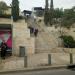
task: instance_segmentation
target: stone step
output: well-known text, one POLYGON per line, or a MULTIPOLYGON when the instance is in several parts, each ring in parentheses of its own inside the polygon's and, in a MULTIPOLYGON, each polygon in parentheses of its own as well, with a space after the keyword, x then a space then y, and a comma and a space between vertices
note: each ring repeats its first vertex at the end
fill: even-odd
POLYGON ((65 51, 61 48, 55 48, 49 49, 40 48, 36 49, 36 52, 39 53, 51 53, 49 52, 54 53, 65 53, 65 51))

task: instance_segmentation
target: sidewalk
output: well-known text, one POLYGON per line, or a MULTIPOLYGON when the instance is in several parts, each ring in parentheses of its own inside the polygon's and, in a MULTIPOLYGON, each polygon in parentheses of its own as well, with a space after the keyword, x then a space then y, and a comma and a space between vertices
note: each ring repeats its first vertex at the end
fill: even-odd
POLYGON ((33 65, 33 67, 29 67, 25 68, 24 65, 24 58, 12 56, 8 58, 7 58, 4 60, 0 61, 1 65, 0 66, 0 75, 2 73, 6 73, 17 72, 21 72, 25 71, 23 72, 35 71, 46 70, 59 69, 67 68, 67 65, 43 65, 34 67, 33 65))
POLYGON ((21 70, 28 71, 37 70, 50 69, 64 68, 67 68, 67 66, 69 63, 69 59, 67 58, 69 58, 66 54, 62 55, 64 54, 59 54, 55 53, 57 54, 52 54, 52 61, 51 59, 52 63, 51 65, 48 65, 48 60, 47 62, 48 59, 46 54, 39 54, 33 55, 31 56, 33 57, 29 56, 28 61, 28 65, 31 65, 26 68, 24 68, 24 58, 22 57, 17 57, 13 56, 9 57, 4 60, 0 60, 0 72, 6 72, 17 71, 21 70))
POLYGON ((0 71, 0 74, 8 73, 21 72, 25 72, 38 71, 47 70, 60 69, 66 69, 67 67, 67 65, 56 65, 58 66, 54 65, 56 66, 45 66, 34 68, 36 67, 30 68, 23 68, 10 70, 4 70, 0 71))
POLYGON ((24 59, 19 57, 18 57, 13 56, 9 57, 4 60, 0 60, 0 64, 1 62, 0 67, 0 71, 3 70, 8 70, 17 69, 24 68, 24 59))

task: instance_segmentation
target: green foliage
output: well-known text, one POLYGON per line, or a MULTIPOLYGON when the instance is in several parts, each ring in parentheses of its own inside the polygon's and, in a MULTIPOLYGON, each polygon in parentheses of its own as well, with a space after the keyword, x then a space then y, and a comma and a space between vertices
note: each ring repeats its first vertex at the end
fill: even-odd
POLYGON ((72 19, 68 20, 63 19, 61 23, 62 28, 63 27, 70 28, 72 26, 73 22, 73 20, 72 19))
POLYGON ((38 10, 34 13, 37 15, 35 16, 42 17, 44 13, 43 12, 42 10, 38 10))
POLYGON ((44 21, 45 25, 48 25, 49 19, 49 13, 48 4, 48 0, 46 0, 45 3, 46 5, 45 6, 44 17, 44 21))
POLYGON ((56 8, 55 10, 54 8, 54 18, 62 18, 63 14, 63 9, 56 8))
MULTIPOLYGON (((7 18, 11 19, 11 15, 7 14, 2 14, 1 16, 0 14, 0 18, 7 18)), ((19 16, 19 19, 23 19, 23 17, 21 16, 19 16)))
POLYGON ((49 16, 49 22, 51 26, 53 25, 53 21, 54 15, 54 9, 50 9, 49 16))
POLYGON ((64 27, 70 28, 75 21, 75 12, 73 7, 72 9, 68 9, 64 10, 64 14, 61 22, 61 25, 64 27))
POLYGON ((2 1, 0 1, 0 15, 4 14, 4 11, 8 9, 8 7, 6 3, 2 1))
POLYGON ((61 36, 61 37, 63 40, 64 47, 69 48, 75 48, 75 41, 72 36, 68 36, 64 35, 65 36, 61 36))
POLYGON ((54 9, 53 6, 54 8, 53 4, 53 0, 51 0, 50 9, 49 11, 48 6, 48 2, 47 1, 49 0, 46 0, 46 4, 45 8, 44 19, 45 24, 49 24, 48 23, 52 26, 53 24, 58 23, 58 19, 61 18, 62 18, 63 14, 63 9, 62 8, 60 9, 58 8, 54 9))
POLYGON ((17 0, 12 0, 12 12, 13 20, 16 21, 19 19, 19 1, 17 0))
POLYGON ((51 24, 49 25, 58 24, 62 26, 60 27, 64 27, 69 28, 75 23, 75 6, 70 9, 64 9, 64 12, 63 9, 56 8, 55 10, 53 7, 53 0, 51 0, 50 9, 49 11, 48 6, 48 0, 46 0, 46 3, 44 17, 44 21, 46 25, 49 23, 51 24))
POLYGON ((44 23, 47 25, 49 21, 49 14, 50 13, 46 12, 44 14, 44 23))
POLYGON ((1 16, 0 14, 0 18, 11 18, 11 15, 3 14, 1 16))
POLYGON ((50 6, 49 17, 49 22, 52 27, 53 24, 54 12, 53 0, 51 0, 50 6))
POLYGON ((21 16, 19 16, 19 19, 23 19, 23 17, 21 16))

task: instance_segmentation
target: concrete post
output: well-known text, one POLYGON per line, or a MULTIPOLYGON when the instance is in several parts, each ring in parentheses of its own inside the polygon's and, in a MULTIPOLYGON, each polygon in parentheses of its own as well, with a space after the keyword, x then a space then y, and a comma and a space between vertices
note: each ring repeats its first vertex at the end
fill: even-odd
POLYGON ((70 53, 70 64, 73 64, 73 55, 74 54, 70 53))
POLYGON ((51 65, 51 54, 48 54, 48 65, 51 65))
POLYGON ((26 69, 27 65, 27 56, 25 56, 24 59, 24 66, 26 69))
POLYGON ((2 58, 0 56, 0 66, 2 62, 2 58))

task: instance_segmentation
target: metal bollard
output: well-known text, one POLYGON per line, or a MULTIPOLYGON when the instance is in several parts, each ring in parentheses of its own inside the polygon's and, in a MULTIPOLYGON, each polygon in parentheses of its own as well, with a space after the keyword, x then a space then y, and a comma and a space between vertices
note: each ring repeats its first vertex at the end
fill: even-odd
POLYGON ((73 55, 74 54, 70 53, 70 64, 73 64, 73 55))
POLYGON ((24 66, 26 69, 27 65, 27 56, 25 56, 24 59, 24 66))
POLYGON ((51 65, 51 54, 48 54, 48 65, 51 65))

